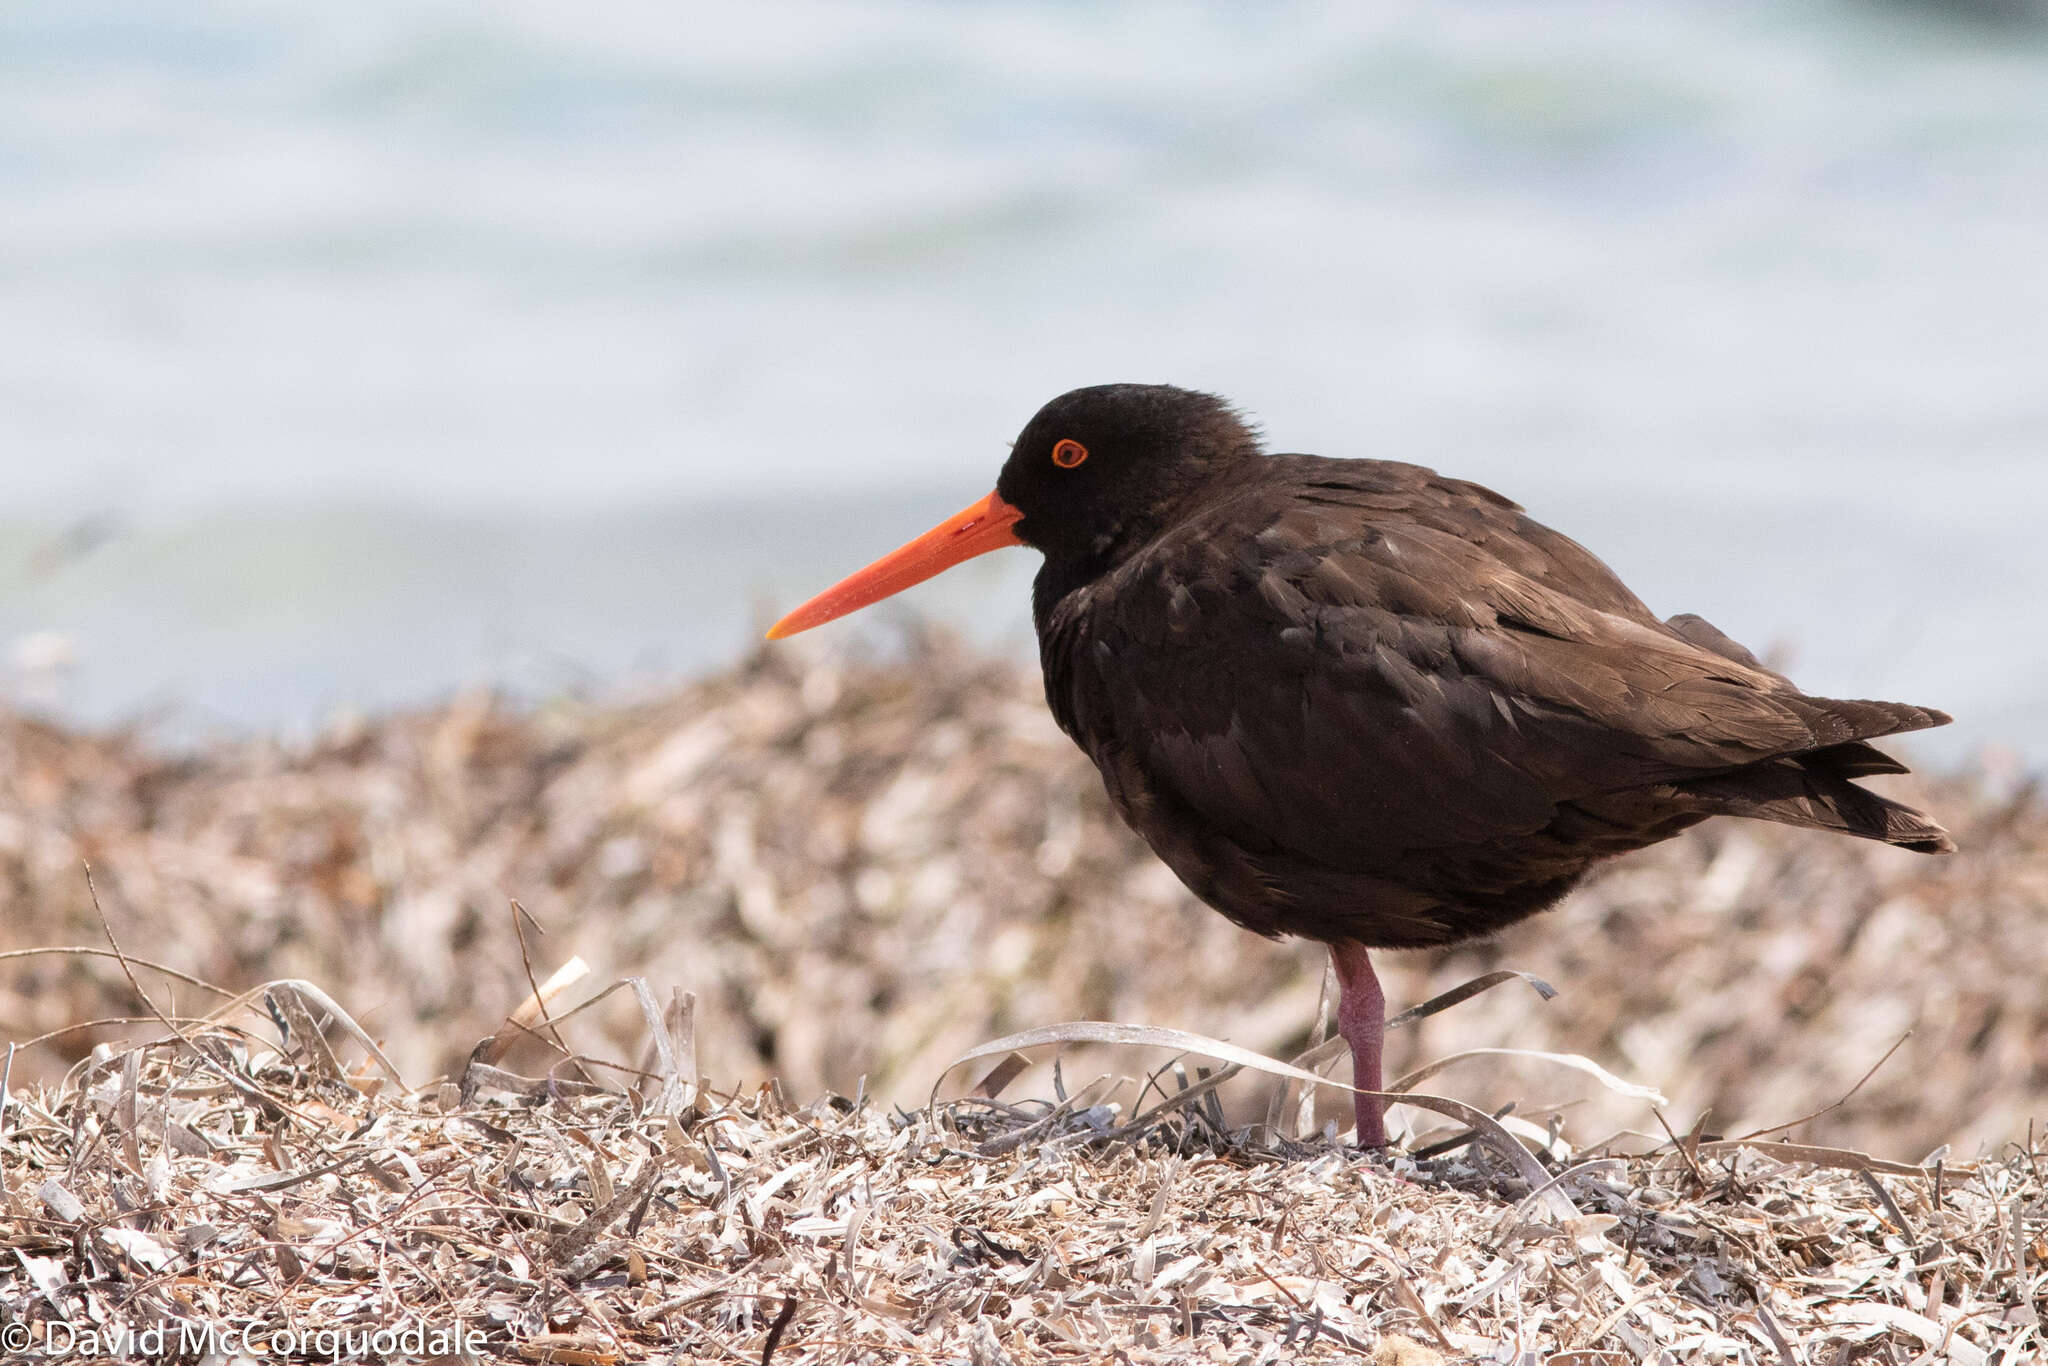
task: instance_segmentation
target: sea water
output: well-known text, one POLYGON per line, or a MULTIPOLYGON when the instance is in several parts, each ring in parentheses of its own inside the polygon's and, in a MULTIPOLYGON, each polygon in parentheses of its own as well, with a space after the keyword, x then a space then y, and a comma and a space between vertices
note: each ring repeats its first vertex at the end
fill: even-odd
MULTIPOLYGON (((1222 391, 1259 417, 1273 447, 1414 460, 1495 486, 1601 553, 1661 612, 1694 611, 1783 660, 1811 691, 1938 704, 1959 720, 1919 752, 1956 756, 1990 743, 2048 755, 2048 40, 2027 13, 1873 3, 1044 4, 609 4, 106 5, 83 1, 0 10, 0 646, 9 694, 97 723, 163 708, 205 729, 306 729, 337 708, 398 706, 479 682, 536 693, 709 668, 745 649, 762 619, 986 491, 1017 427, 1052 393, 1099 380, 1170 381, 1222 391)), ((1028 553, 1011 551, 916 593, 908 604, 1026 649, 1028 553)))

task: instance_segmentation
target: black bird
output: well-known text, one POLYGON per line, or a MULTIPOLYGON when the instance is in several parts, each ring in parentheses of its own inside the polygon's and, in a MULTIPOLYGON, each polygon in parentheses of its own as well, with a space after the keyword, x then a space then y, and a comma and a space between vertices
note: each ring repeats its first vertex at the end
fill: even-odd
MULTIPOLYGON (((1812 698, 1697 615, 1660 620, 1594 555, 1486 488, 1406 463, 1263 452, 1253 431, 1221 398, 1168 386, 1122 384, 1080 388, 1050 401, 1021 431, 992 495, 790 613, 769 634, 777 639, 857 609, 979 553, 1018 543, 1044 552, 1033 603, 1047 698, 1060 727, 1096 762, 1115 808, 1199 898, 1248 930, 1326 942, 1341 986, 1338 1019, 1361 1091, 1380 1091, 1384 1001, 1367 950, 1443 945, 1490 933, 1554 904, 1600 859, 1661 841, 1712 815, 1740 816, 1858 836, 1935 854, 1955 847, 1929 817, 1858 786, 1856 778, 1906 771, 1867 740, 1947 723, 1945 713, 1899 703, 1812 698)), ((1386 1144, 1381 1101, 1357 1098, 1357 1143, 1386 1144)))

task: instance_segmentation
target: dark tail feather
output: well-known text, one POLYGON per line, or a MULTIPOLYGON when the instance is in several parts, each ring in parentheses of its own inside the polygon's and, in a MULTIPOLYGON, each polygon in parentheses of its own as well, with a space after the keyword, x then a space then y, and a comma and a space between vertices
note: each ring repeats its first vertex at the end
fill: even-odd
POLYGON ((1809 697, 1757 659, 1753 653, 1695 614, 1672 617, 1665 625, 1687 642, 1779 680, 1786 690, 1778 696, 1806 722, 1816 748, 1676 785, 1705 813, 1732 815, 1848 834, 1927 853, 1953 853, 1955 846, 1945 829, 1924 814, 1855 785, 1854 778, 1907 772, 1907 767, 1865 742, 1871 739, 1948 724, 1952 718, 1941 711, 1901 703, 1809 697))
POLYGON ((1860 742, 1848 742, 1801 756, 1802 761, 1844 778, 1851 778, 1906 773, 1910 771, 1906 765, 1868 744, 1860 742))
POLYGON ((1949 724, 1952 718, 1942 711, 1907 704, 1877 701, 1818 698, 1801 694, 1782 699, 1803 716, 1822 749, 1807 752, 1809 756, 1833 749, 1846 749, 1857 742, 1949 724))
POLYGON ((1867 746, 1850 744, 1755 765, 1678 785, 1708 813, 1752 818, 1852 835, 1926 853, 1950 853, 1957 848, 1946 831, 1923 813, 1859 787, 1844 774, 1903 771, 1900 767, 1877 768, 1873 761, 1895 762, 1867 746), (1840 768, 1829 761, 1841 751, 1848 751, 1840 768))
POLYGON ((1766 675, 1784 684, 1783 698, 1806 718, 1818 743, 1840 751, 1857 750, 1860 759, 1876 759, 1887 765, 1853 773, 1838 764, 1835 770, 1846 776, 1866 776, 1870 773, 1907 771, 1886 756, 1853 742, 1949 724, 1952 718, 1940 710, 1884 701, 1832 699, 1806 696, 1782 674, 1770 669, 1748 649, 1696 614, 1683 614, 1667 619, 1665 626, 1688 643, 1766 675))

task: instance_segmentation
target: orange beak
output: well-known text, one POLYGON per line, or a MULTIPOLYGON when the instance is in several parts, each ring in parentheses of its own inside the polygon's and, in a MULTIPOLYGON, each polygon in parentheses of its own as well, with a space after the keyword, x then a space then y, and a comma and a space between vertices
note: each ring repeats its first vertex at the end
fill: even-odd
POLYGON ((814 597, 778 621, 767 633, 768 640, 780 639, 836 619, 910 587, 968 559, 1005 546, 1025 544, 1011 530, 1023 514, 993 493, 814 597))

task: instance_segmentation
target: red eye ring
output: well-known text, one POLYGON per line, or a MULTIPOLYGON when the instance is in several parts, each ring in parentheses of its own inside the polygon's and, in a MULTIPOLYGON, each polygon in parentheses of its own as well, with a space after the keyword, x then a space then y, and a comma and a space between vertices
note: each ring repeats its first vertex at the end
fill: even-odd
POLYGON ((1064 469, 1070 469, 1078 466, 1087 460, 1089 454, 1086 448, 1078 442, 1071 439, 1061 439, 1052 448, 1052 459, 1055 465, 1064 469))

